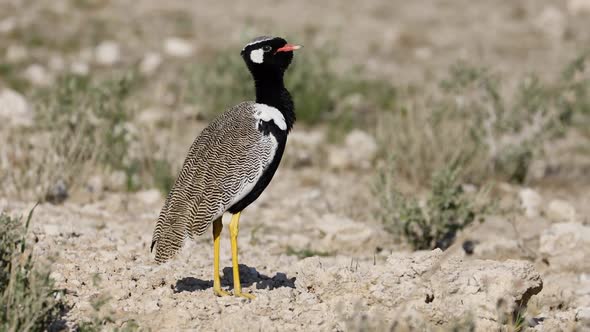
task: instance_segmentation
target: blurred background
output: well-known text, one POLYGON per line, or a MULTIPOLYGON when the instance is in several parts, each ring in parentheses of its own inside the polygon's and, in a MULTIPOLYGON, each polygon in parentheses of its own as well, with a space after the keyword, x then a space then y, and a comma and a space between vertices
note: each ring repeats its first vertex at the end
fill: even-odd
MULTIPOLYGON (((192 291, 208 288, 210 238, 198 238, 195 249, 207 254, 185 254, 168 270, 151 271, 153 260, 147 253, 154 221, 194 138, 213 118, 231 106, 254 97, 252 81, 239 53, 245 43, 260 35, 274 35, 304 45, 286 75, 286 86, 294 97, 298 118, 279 171, 268 189, 243 217, 243 258, 254 270, 253 281, 268 280, 283 285, 286 279, 271 277, 289 265, 313 255, 335 264, 385 262, 391 253, 459 247, 465 256, 497 260, 520 259, 533 263, 545 279, 556 281, 555 288, 545 287, 528 316, 543 314, 557 327, 576 325, 579 308, 590 308, 589 263, 571 252, 590 253, 589 239, 573 235, 589 234, 590 192, 590 76, 587 68, 590 42, 590 0, 514 0, 482 1, 455 0, 417 1, 232 1, 0 0, 0 209, 8 226, 40 201, 29 227, 14 237, 35 234, 35 255, 51 258, 51 267, 39 267, 54 288, 76 293, 48 305, 67 328, 126 327, 129 320, 144 328, 163 329, 169 317, 183 318, 172 329, 193 328, 202 321, 222 330, 214 314, 189 319, 179 310, 163 310, 152 298, 172 297, 176 307, 200 301, 192 291), (574 244, 560 252, 561 235, 574 244), (571 286, 582 283, 587 291, 580 295, 571 286)), ((21 319, 43 325, 29 310, 4 321, 13 328, 21 319)), ((356 319, 326 318, 333 328, 356 326, 356 319)), ((385 305, 380 309, 394 311, 399 308, 385 305)))

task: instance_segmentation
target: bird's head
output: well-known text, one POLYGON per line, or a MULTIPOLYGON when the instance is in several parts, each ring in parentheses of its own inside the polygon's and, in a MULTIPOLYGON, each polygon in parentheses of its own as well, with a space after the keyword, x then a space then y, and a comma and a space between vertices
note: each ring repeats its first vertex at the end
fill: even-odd
POLYGON ((255 39, 242 48, 241 54, 249 69, 255 77, 258 72, 278 72, 282 74, 287 68, 291 62, 293 57, 293 51, 302 47, 303 46, 286 43, 287 41, 279 37, 270 37, 262 36, 255 39))

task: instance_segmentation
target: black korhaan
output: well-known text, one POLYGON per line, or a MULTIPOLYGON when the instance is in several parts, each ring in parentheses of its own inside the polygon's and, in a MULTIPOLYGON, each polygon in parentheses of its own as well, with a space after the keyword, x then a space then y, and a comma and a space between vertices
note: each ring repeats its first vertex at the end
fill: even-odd
POLYGON ((178 177, 167 198, 155 226, 151 248, 156 250, 156 261, 161 263, 173 257, 182 246, 186 239, 203 234, 213 223, 214 253, 214 292, 220 296, 229 294, 221 288, 219 273, 219 239, 222 228, 221 216, 227 211, 232 214, 230 229, 234 286, 234 295, 250 298, 254 298, 252 294, 242 293, 239 277, 237 239, 240 213, 260 196, 270 182, 281 160, 289 133, 295 121, 294 105, 291 96, 284 85, 283 77, 292 60, 294 50, 299 49, 300 45, 293 45, 278 37, 258 37, 244 47, 241 54, 255 82, 256 102, 244 102, 231 108, 211 122, 193 142, 178 177))

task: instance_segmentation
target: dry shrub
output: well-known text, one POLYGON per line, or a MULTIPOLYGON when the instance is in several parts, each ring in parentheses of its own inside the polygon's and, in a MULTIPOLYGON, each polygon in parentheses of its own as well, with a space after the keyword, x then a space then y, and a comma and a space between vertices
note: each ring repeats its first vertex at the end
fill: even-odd
POLYGON ((553 82, 542 82, 534 73, 513 84, 503 81, 502 77, 486 69, 460 64, 452 67, 448 78, 440 83, 433 93, 407 93, 402 95, 399 109, 383 114, 377 128, 381 147, 386 156, 394 156, 398 174, 416 185, 427 185, 435 172, 456 161, 460 163, 466 181, 481 183, 493 178, 521 183, 526 181, 530 162, 543 153, 544 143, 559 136, 572 124, 586 123, 590 115, 590 80, 584 66, 587 56, 583 55, 567 66, 560 78, 553 82))
POLYGON ((55 290, 50 274, 49 266, 39 261, 33 257, 33 248, 27 240, 27 232, 33 211, 31 210, 25 222, 20 218, 12 218, 4 213, 0 214, 0 260, 1 264, 0 273, 0 331, 44 331, 59 317, 64 305, 58 300, 59 291, 55 290))
POLYGON ((402 95, 399 109, 383 114, 377 126, 380 146, 386 158, 376 182, 376 195, 380 204, 377 213, 387 230, 416 249, 447 248, 453 241, 456 233, 486 212, 485 204, 477 203, 486 198, 485 191, 479 191, 476 196, 465 195, 461 184, 470 183, 482 186, 496 179, 521 183, 526 181, 531 161, 541 155, 546 142, 561 136, 567 129, 587 123, 590 116, 590 80, 584 66, 586 58, 585 54, 567 66, 560 78, 553 82, 542 82, 536 75, 530 75, 512 85, 502 81, 501 77, 485 69, 460 64, 453 67, 448 79, 444 80, 435 91, 426 97, 413 93, 402 95), (408 182, 416 188, 428 188, 427 198, 421 201, 420 197, 401 192, 401 184, 408 182))
POLYGON ((9 142, 4 147, 8 162, 2 166, 6 167, 6 175, 2 180, 2 190, 6 195, 27 196, 31 188, 36 199, 44 199, 46 195, 55 184, 60 182, 72 187, 82 184, 88 174, 98 168, 105 168, 126 170, 132 162, 129 150, 135 138, 128 124, 132 115, 125 102, 129 94, 133 79, 127 76, 116 79, 100 81, 93 81, 86 77, 74 76, 65 76, 52 87, 41 91, 33 98, 36 118, 32 128, 14 130, 7 135, 9 142))

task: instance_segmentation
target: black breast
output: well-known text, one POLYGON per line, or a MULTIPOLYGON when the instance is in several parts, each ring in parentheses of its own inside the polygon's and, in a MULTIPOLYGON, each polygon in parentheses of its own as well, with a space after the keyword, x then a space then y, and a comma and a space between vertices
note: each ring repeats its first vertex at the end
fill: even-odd
POLYGON ((234 214, 243 210, 258 198, 268 185, 273 177, 280 163, 286 145, 287 135, 287 131, 279 129, 273 122, 260 121, 257 128, 265 135, 273 135, 277 140, 278 146, 272 161, 264 171, 252 190, 242 199, 230 207, 227 211, 234 214))

